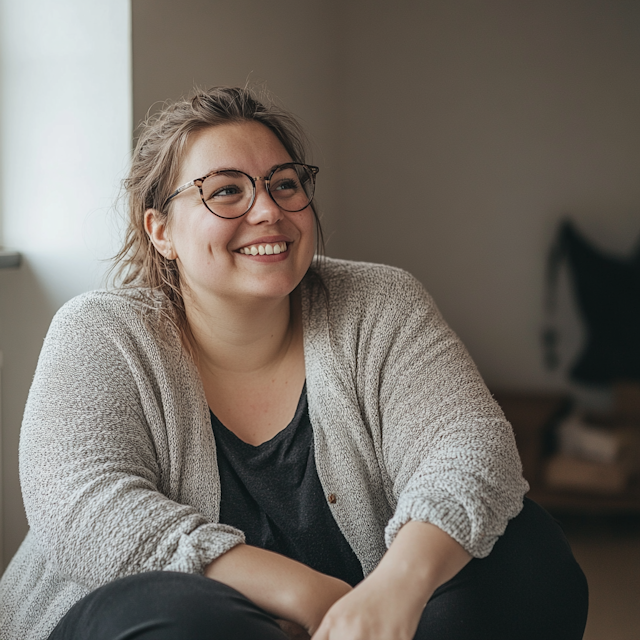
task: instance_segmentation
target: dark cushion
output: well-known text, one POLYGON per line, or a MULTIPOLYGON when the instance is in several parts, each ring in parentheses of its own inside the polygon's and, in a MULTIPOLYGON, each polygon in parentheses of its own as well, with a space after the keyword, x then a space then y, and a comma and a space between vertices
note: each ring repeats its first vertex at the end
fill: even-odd
POLYGON ((606 385, 618 380, 640 380, 640 246, 630 258, 614 256, 601 251, 581 235, 571 221, 566 220, 560 226, 557 243, 550 259, 550 286, 553 287, 560 262, 565 258, 569 266, 580 312, 586 326, 586 343, 570 371, 571 378, 578 382, 597 385, 606 385))

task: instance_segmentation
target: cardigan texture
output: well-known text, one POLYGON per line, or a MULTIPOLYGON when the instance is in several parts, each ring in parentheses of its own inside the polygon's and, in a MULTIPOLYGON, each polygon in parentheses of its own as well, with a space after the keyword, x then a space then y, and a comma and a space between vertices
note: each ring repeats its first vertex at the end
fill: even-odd
MULTIPOLYGON (((73 298, 56 314, 44 343, 26 407, 20 441, 21 486, 30 530, 0 582, 0 640, 45 640, 64 613, 85 594, 119 577, 159 569, 202 574, 208 563, 245 539, 241 531, 219 523, 220 485, 209 411, 197 368, 160 312, 162 304, 146 290, 95 291, 73 298)), ((306 380, 318 475, 339 527, 368 575, 376 566, 402 525, 412 519, 431 522, 447 532, 475 557, 486 557, 512 517, 519 513, 526 488, 511 427, 490 394, 460 340, 445 323, 429 295, 413 277, 400 269, 379 265, 324 259, 317 267, 326 291, 308 274, 301 284, 306 380)))

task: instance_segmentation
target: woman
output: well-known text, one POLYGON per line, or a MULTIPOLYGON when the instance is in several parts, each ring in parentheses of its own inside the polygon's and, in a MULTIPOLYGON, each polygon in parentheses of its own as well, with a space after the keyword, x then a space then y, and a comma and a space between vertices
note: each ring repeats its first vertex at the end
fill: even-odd
POLYGON ((248 90, 217 88, 170 106, 143 126, 127 183, 130 213, 127 241, 118 259, 123 277, 119 290, 88 293, 71 301, 58 313, 47 336, 25 412, 21 444, 22 487, 31 530, 1 582, 3 638, 66 639, 181 638, 359 640, 402 640, 434 638, 581 638, 586 616, 586 584, 556 523, 522 495, 527 491, 511 430, 464 350, 420 285, 403 271, 383 266, 313 258, 320 225, 312 202, 317 168, 305 164, 303 136, 291 116, 257 101, 248 90))

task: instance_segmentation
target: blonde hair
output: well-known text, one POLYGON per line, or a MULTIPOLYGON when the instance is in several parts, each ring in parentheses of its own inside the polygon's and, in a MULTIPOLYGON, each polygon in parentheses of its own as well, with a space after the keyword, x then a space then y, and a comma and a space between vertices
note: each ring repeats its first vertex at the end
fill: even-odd
MULTIPOLYGON (((133 154, 130 171, 123 184, 127 199, 127 225, 124 246, 113 259, 112 278, 120 287, 144 287, 154 290, 169 303, 167 319, 185 339, 190 337, 185 311, 182 286, 176 262, 161 255, 151 242, 144 226, 144 214, 149 209, 155 209, 164 223, 169 224, 171 217, 171 203, 165 207, 166 201, 176 187, 184 152, 191 135, 204 129, 224 124, 246 122, 260 122, 274 133, 294 162, 304 162, 308 143, 305 133, 295 118, 266 95, 259 100, 250 88, 215 87, 207 90, 196 90, 191 98, 168 104, 162 110, 146 119, 139 127, 139 136, 133 154)), ((323 237, 316 206, 311 204, 316 223, 318 255, 323 253, 323 237)))

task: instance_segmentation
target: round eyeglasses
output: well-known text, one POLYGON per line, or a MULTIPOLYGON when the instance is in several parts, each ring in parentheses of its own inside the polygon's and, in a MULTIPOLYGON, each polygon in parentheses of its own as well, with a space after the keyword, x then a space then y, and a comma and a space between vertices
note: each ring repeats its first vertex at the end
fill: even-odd
POLYGON ((167 198, 163 205, 163 209, 175 197, 192 186, 198 187, 203 204, 216 216, 227 219, 240 218, 250 210, 256 200, 256 181, 264 180, 267 192, 273 201, 283 210, 289 212, 297 212, 306 208, 313 199, 315 187, 315 177, 319 171, 319 167, 293 162, 276 166, 267 177, 252 177, 240 170, 228 169, 211 172, 205 176, 191 181, 181 186, 167 198))

